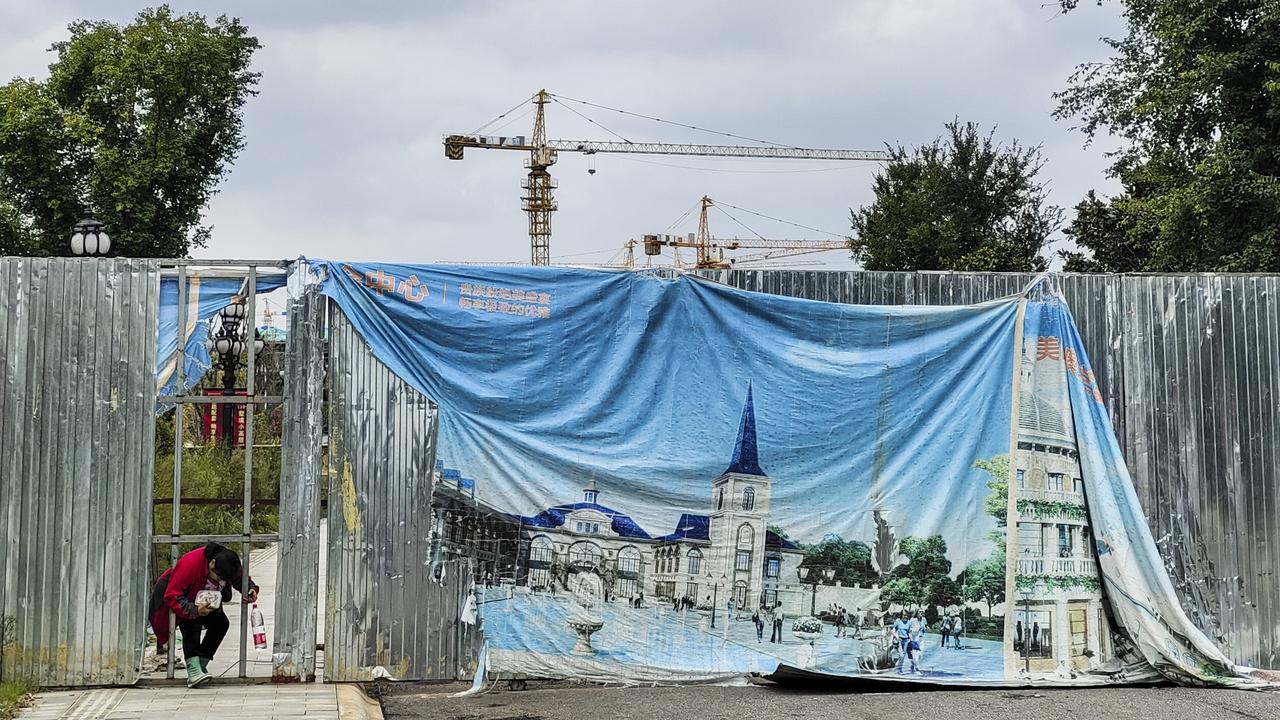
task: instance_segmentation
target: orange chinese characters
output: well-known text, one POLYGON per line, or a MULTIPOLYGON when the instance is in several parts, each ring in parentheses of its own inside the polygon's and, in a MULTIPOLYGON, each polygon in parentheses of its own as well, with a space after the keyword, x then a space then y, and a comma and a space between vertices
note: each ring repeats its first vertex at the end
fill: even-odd
POLYGON ((367 287, 374 288, 380 296, 388 292, 394 293, 396 289, 396 278, 392 275, 381 270, 366 272, 365 283, 367 287))
POLYGON ((1064 364, 1068 373, 1077 374, 1080 368, 1077 356, 1075 350, 1072 348, 1066 348, 1063 353, 1064 364))
POLYGON ((430 295, 427 286, 419 281, 416 275, 410 275, 409 278, 400 281, 397 291, 400 294, 408 301, 418 303, 430 295))
POLYGON ((1042 360, 1046 359, 1057 360, 1061 358, 1061 343, 1059 338, 1051 336, 1039 336, 1037 343, 1037 349, 1036 360, 1042 360))

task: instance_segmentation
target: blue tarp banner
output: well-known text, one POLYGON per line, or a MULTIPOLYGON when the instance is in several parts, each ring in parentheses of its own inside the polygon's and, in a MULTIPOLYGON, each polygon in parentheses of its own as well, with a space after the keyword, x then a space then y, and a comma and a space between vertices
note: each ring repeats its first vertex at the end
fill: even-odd
MULTIPOLYGON (((180 388, 177 374, 180 305, 178 277, 162 277, 158 330, 157 393, 162 396, 179 394, 196 385, 211 366, 210 354, 205 345, 209 332, 209 322, 218 312, 235 301, 245 299, 246 278, 217 276, 204 277, 198 272, 190 272, 186 281, 186 322, 182 332, 184 350, 182 354, 184 381, 180 388)), ((256 282, 257 293, 265 293, 284 286, 286 278, 282 275, 259 277, 256 282)))
POLYGON ((452 522, 482 524, 508 540, 478 554, 477 599, 490 672, 622 682, 694 682, 787 671, 960 684, 1097 683, 1151 680, 1157 671, 1185 681, 1243 682, 1241 672, 1191 624, 1177 602, 1134 495, 1070 314, 1060 299, 1047 292, 965 307, 853 306, 750 293, 694 278, 564 268, 439 266, 320 262, 324 288, 383 363, 439 406, 436 496, 452 522))

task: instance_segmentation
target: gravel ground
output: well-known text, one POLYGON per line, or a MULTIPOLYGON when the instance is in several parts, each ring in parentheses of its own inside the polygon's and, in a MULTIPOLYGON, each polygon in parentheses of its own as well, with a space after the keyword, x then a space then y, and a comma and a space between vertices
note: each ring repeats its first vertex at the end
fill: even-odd
POLYGON ((447 695, 465 689, 466 685, 403 685, 379 686, 387 720, 579 720, 590 719, 757 720, 775 718, 814 720, 852 720, 894 718, 917 720, 1150 720, 1171 718, 1195 720, 1272 720, 1280 717, 1280 693, 1170 687, 1039 690, 934 690, 910 692, 854 692, 829 688, 780 686, 765 681, 746 687, 609 688, 562 683, 530 683, 525 691, 510 692, 502 682, 491 692, 468 698, 451 698, 447 695))

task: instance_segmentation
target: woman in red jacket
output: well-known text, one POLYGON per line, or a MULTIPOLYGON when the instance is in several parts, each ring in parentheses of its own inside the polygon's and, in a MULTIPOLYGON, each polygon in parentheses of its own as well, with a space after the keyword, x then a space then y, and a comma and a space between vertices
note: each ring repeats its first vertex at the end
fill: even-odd
MULTIPOLYGON (((182 637, 188 687, 195 687, 208 681, 207 668, 229 628, 229 622, 224 611, 196 601, 198 594, 206 590, 220 592, 222 603, 231 601, 233 587, 238 589, 241 585, 242 573, 241 560, 235 552, 211 541, 205 547, 190 551, 181 557, 176 566, 162 573, 153 590, 148 617, 158 641, 158 652, 165 652, 169 638, 168 611, 174 612, 182 637)), ((249 593, 242 598, 243 603, 256 602, 259 587, 249 578, 249 593)))

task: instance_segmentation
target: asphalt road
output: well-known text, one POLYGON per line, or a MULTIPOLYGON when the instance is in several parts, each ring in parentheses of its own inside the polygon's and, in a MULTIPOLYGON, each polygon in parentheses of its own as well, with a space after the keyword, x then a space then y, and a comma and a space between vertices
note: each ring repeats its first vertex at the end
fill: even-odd
POLYGON ((894 692, 854 692, 810 687, 801 689, 764 683, 745 687, 619 688, 531 682, 525 691, 512 692, 502 683, 489 693, 467 698, 449 698, 450 693, 465 689, 465 685, 399 685, 388 687, 381 699, 387 720, 582 720, 586 719, 759 720, 772 717, 790 720, 879 720, 887 718, 910 720, 1147 720, 1163 719, 1216 720, 1272 720, 1280 717, 1280 693, 1171 687, 1062 690, 987 690, 894 692))

